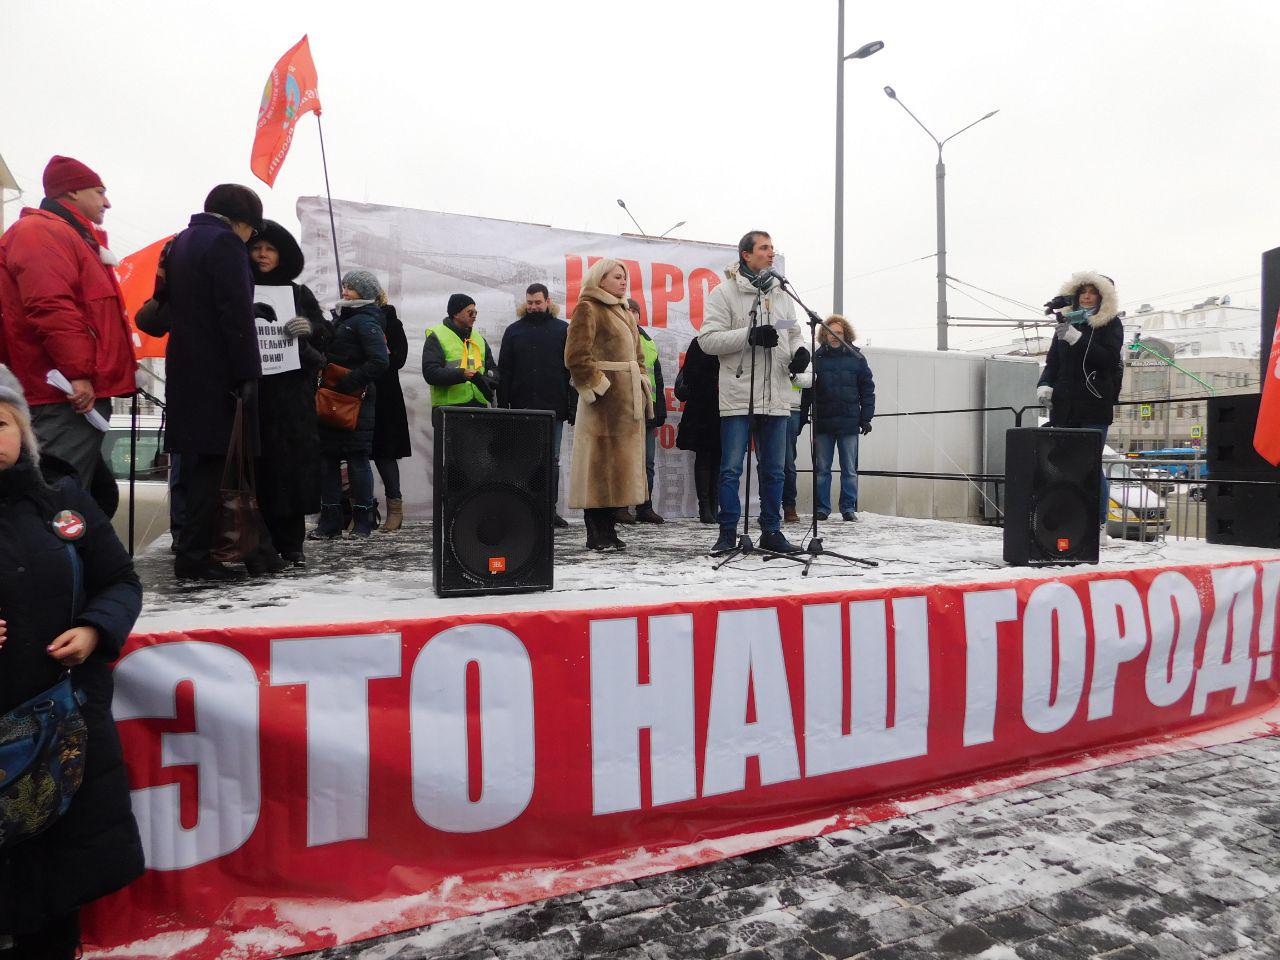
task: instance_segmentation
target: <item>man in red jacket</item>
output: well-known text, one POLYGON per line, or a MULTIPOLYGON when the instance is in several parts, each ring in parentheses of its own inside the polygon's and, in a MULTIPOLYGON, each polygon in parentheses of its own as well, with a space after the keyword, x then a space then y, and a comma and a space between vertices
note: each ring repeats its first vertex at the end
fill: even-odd
POLYGON ((110 204, 99 175, 73 158, 53 156, 42 175, 45 197, 38 209, 24 208, 18 221, 0 238, 0 361, 8 365, 19 380, 30 403, 33 426, 42 450, 68 463, 77 471, 81 484, 88 489, 100 459, 102 436, 83 416, 94 409, 104 418, 110 417, 111 397, 134 393, 136 362, 122 294, 113 267, 118 261, 108 248, 106 233, 99 227, 110 204), (46 382, 47 375, 56 369, 70 382, 74 392, 70 397, 46 382))

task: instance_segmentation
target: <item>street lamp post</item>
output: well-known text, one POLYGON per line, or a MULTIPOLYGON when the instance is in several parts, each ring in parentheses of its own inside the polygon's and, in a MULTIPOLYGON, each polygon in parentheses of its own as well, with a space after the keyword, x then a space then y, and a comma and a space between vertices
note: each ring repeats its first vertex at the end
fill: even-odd
POLYGON ((991 111, 942 140, 938 139, 900 99, 892 87, 885 86, 884 93, 900 105, 937 145, 938 155, 935 171, 936 176, 937 270, 937 349, 945 352, 948 348, 948 314, 946 284, 947 279, 945 229, 945 165, 942 157, 944 144, 979 123, 995 115, 999 110, 991 111))
POLYGON ((844 63, 850 59, 864 59, 884 48, 883 42, 875 41, 864 45, 851 54, 844 54, 844 13, 845 5, 844 0, 838 0, 838 44, 836 110, 835 202, 834 243, 833 308, 836 314, 843 313, 843 240, 844 186, 843 182, 844 164, 843 150, 844 146, 844 63))

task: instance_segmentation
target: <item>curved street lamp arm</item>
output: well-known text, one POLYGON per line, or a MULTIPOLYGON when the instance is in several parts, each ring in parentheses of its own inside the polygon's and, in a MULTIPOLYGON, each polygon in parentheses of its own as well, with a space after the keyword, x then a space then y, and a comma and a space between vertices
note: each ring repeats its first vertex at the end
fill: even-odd
POLYGON ((936 137, 923 123, 898 97, 894 96, 892 99, 908 113, 908 114, 935 143, 941 150, 941 144, 936 137))
POLYGON ((939 150, 947 142, 981 122, 997 114, 1000 110, 996 109, 988 113, 974 121, 947 137, 939 143, 939 150))

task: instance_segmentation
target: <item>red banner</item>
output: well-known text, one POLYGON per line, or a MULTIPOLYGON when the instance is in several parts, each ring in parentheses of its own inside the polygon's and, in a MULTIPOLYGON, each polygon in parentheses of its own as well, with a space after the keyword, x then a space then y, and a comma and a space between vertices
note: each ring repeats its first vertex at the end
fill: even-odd
POLYGON ((262 95, 250 164, 252 172, 269 186, 273 184, 288 153, 298 120, 307 112, 314 111, 319 114, 321 109, 316 71, 309 47, 308 38, 305 34, 299 42, 282 56, 270 73, 262 95))
POLYGON ((126 313, 129 320, 136 359, 165 357, 167 337, 157 338, 144 333, 137 328, 135 320, 138 311, 154 293, 156 276, 163 247, 173 237, 166 237, 123 258, 116 270, 125 302, 126 313))
POLYGON ((1280 691, 1273 664, 1280 562, 1084 574, 1056 579, 573 611, 553 610, 285 630, 260 629, 135 637, 118 666, 116 706, 150 870, 137 884, 86 912, 87 940, 134 957, 265 957, 321 947, 743 851, 848 825, 851 804, 870 809, 946 784, 1150 738, 1202 730, 1271 709, 1280 691))
MULTIPOLYGON (((1274 336, 1268 361, 1266 377, 1262 385, 1259 412, 1255 429, 1254 446, 1258 454, 1273 465, 1280 465, 1280 383, 1277 379, 1280 375, 1280 336, 1274 336)), ((1276 325, 1280 328, 1280 315, 1276 325)))

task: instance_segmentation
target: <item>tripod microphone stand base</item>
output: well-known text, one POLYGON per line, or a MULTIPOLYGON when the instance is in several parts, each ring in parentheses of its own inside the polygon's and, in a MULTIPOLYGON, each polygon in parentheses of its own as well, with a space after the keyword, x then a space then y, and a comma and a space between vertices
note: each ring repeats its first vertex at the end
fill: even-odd
POLYGON ((821 557, 833 557, 853 565, 857 565, 869 568, 879 567, 878 561, 851 556, 834 551, 824 549, 822 537, 812 536, 806 546, 803 556, 794 557, 804 564, 803 576, 807 576, 812 565, 821 557))
POLYGON ((773 559, 785 559, 806 565, 806 574, 809 561, 805 560, 800 554, 783 553, 754 545, 749 535, 744 533, 739 536, 737 545, 731 550, 721 556, 718 562, 713 565, 713 570, 718 570, 732 560, 754 554, 758 554, 766 561, 773 559))

